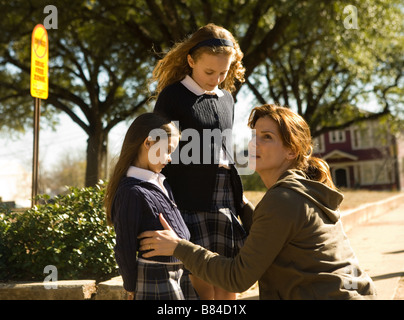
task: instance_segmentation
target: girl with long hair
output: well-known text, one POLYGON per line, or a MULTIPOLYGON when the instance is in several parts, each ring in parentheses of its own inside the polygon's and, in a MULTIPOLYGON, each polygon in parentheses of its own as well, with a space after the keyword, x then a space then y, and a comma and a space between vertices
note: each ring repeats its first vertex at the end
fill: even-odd
POLYGON ((172 229, 183 239, 189 239, 189 232, 175 203, 170 187, 165 178, 160 172, 171 160, 171 154, 177 147, 180 137, 179 131, 174 124, 159 115, 152 113, 145 113, 136 118, 127 131, 119 158, 107 187, 105 201, 108 222, 114 225, 116 236, 115 255, 123 281, 124 288, 128 293, 128 298, 138 300, 183 300, 184 296, 179 284, 183 271, 181 262, 175 257, 160 257, 147 258, 143 255, 148 249, 140 250, 137 235, 146 229, 159 230, 163 229, 158 217, 161 212, 172 229))
MULTIPOLYGON (((234 102, 231 92, 235 90, 236 81, 244 82, 244 68, 241 62, 243 55, 236 40, 228 30, 213 24, 208 24, 198 30, 185 40, 176 44, 157 64, 153 71, 153 79, 157 84, 157 99, 154 112, 162 114, 172 120, 178 122, 181 130, 185 133, 187 129, 195 130, 201 138, 199 142, 191 141, 198 145, 189 153, 181 152, 187 142, 184 136, 177 151, 180 155, 178 163, 167 166, 163 171, 171 185, 179 208, 190 231, 192 241, 204 247, 229 257, 234 257, 242 246, 245 238, 245 231, 236 217, 241 216, 246 202, 243 198, 242 183, 234 163, 230 136, 222 133, 232 131, 234 116, 234 102), (221 133, 219 139, 206 139, 206 131, 217 132, 221 133)), ((219 299, 236 299, 236 294, 211 285, 191 274, 191 282, 202 300, 219 299)))
POLYGON ((375 299, 375 289, 372 280, 360 267, 341 223, 339 206, 344 197, 336 189, 331 179, 329 168, 326 162, 312 155, 312 141, 309 128, 303 118, 287 108, 268 104, 252 109, 249 120, 249 125, 255 133, 249 145, 249 156, 256 161, 255 168, 268 190, 255 209, 247 240, 236 257, 228 258, 209 251, 186 240, 179 239, 161 219, 166 231, 147 231, 140 235, 143 239, 140 245, 153 249, 146 256, 172 254, 182 261, 185 267, 197 276, 215 285, 231 291, 241 292, 246 290, 258 280, 260 299, 375 299))

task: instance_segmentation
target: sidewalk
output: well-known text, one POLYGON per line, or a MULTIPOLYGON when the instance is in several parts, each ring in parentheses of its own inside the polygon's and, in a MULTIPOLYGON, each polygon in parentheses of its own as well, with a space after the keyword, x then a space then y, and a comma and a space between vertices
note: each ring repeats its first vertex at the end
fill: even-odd
POLYGON ((404 300, 404 199, 403 203, 391 211, 374 218, 369 221, 354 227, 347 232, 351 245, 355 252, 359 261, 360 266, 366 271, 373 280, 376 286, 379 300, 391 300, 393 299, 404 300))
MULTIPOLYGON (((388 210, 382 214, 371 218, 365 222, 350 226, 346 232, 361 267, 374 280, 378 295, 378 300, 404 300, 404 198, 400 198, 400 204, 390 211, 388 210)), ((254 300, 258 300, 258 291, 256 287, 241 295, 240 299, 254 300)))

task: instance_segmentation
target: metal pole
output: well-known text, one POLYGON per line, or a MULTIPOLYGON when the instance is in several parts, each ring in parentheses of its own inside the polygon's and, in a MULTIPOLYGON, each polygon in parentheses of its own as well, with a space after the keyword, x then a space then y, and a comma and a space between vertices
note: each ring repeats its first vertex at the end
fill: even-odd
POLYGON ((32 181, 31 208, 38 203, 35 199, 38 193, 38 177, 39 165, 38 161, 39 139, 39 124, 40 120, 41 98, 35 98, 34 109, 34 128, 33 151, 33 158, 32 177, 32 181))
POLYGON ((104 180, 108 180, 109 178, 109 171, 108 154, 108 133, 106 138, 105 145, 105 151, 104 158, 105 156, 104 163, 104 180))

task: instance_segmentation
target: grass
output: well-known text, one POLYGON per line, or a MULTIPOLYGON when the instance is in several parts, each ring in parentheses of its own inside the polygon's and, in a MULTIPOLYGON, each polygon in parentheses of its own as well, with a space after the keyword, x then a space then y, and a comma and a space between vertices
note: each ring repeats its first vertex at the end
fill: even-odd
MULTIPOLYGON (((340 210, 342 211, 358 207, 363 204, 375 202, 391 197, 400 193, 396 191, 380 191, 358 190, 341 190, 340 192, 344 195, 344 199, 341 204, 340 210)), ((265 193, 265 191, 244 191, 245 196, 255 205, 261 200, 265 193)))

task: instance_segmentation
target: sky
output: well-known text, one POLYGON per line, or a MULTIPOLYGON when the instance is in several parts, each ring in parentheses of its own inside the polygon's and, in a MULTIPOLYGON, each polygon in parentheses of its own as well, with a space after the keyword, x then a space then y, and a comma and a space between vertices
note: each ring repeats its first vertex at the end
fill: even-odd
MULTIPOLYGON (((66 115, 60 115, 60 124, 56 126, 56 130, 50 129, 40 123, 39 142, 39 160, 47 170, 57 165, 59 160, 67 153, 83 154, 83 159, 85 158, 85 154, 87 143, 87 135, 78 124, 74 122, 66 115)), ((33 146, 33 129, 29 128, 26 133, 17 137, 8 137, 3 132, 0 136, 0 144, 4 146, 0 152, 0 159, 3 161, 16 161, 28 169, 32 166, 33 146)), ((124 122, 111 131, 110 136, 111 146, 114 146, 124 133, 125 135, 126 127, 124 122)))

